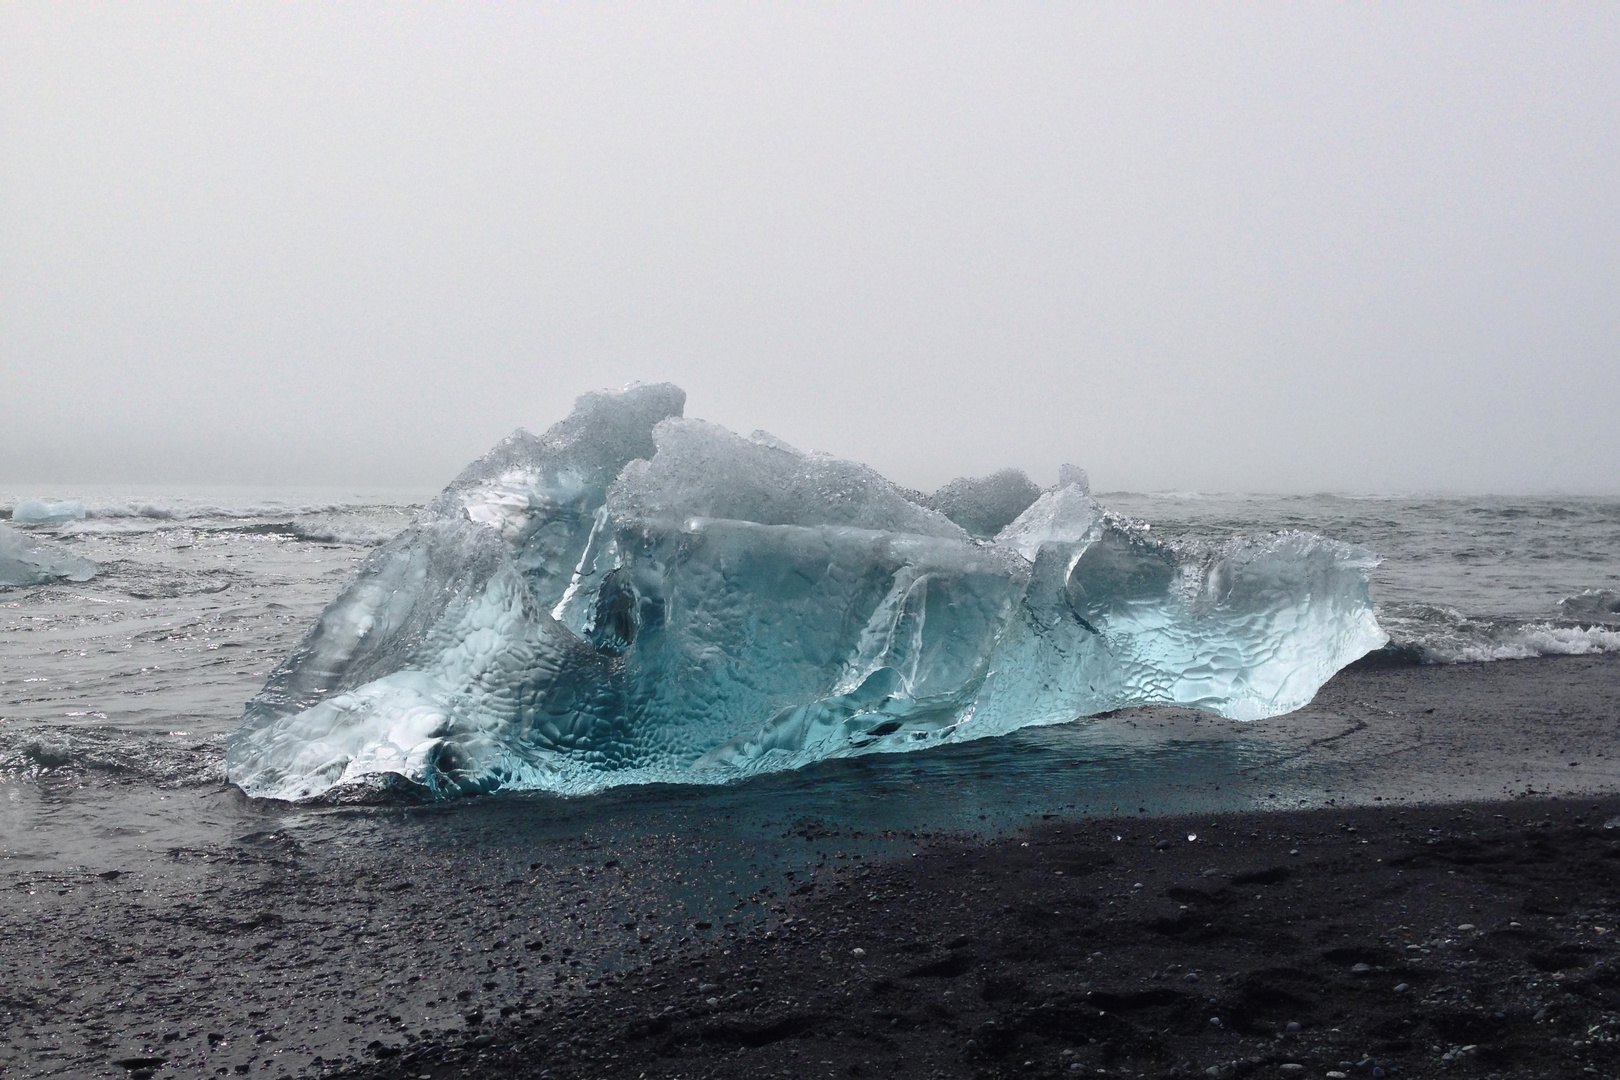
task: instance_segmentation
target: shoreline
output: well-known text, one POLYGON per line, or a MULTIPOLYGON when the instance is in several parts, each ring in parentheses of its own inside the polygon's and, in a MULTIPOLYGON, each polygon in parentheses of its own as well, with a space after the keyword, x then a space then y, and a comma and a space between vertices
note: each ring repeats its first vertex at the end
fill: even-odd
POLYGON ((1620 813, 1620 654, 1442 668, 1346 670, 1300 713, 1243 726, 1179 709, 1144 709, 983 744, 958 756, 854 762, 720 789, 615 792, 580 800, 497 797, 421 807, 297 808, 250 802, 231 790, 118 784, 9 788, 35 802, 12 821, 26 849, 0 862, 0 1077, 291 1076, 589 1076, 1036 1075, 1322 1075, 1370 1055, 1391 1075, 1620 1075, 1609 1053, 1608 944, 1620 832, 1601 825, 1620 813), (1352 948, 1406 949, 1382 939, 1401 925, 1423 943, 1464 922, 1480 927, 1473 956, 1430 945, 1429 961, 1470 965, 1424 984, 1399 960, 1411 988, 1467 990, 1423 1009, 1467 1013, 1505 978, 1541 987, 1493 1007, 1509 1023, 1456 1038, 1385 1031, 1422 1002, 1324 957, 1341 933, 1352 948), (1572 881, 1583 899, 1532 926, 1524 902, 1572 881), (1243 1005, 1244 987, 1295 1012, 1306 1039, 1274 1038, 1283 1013, 1243 1005), (1407 885, 1395 892, 1380 865, 1416 850, 1454 861, 1400 868, 1407 885), (1276 917, 1316 920, 1270 937, 1238 932, 1276 917), (1186 905, 1212 925, 1157 932, 1186 905), (1548 989, 1560 959, 1580 1002, 1548 989), (1478 914, 1455 883, 1499 897, 1478 914), (70 836, 64 823, 92 800, 101 808, 70 836), (1204 972, 1191 996, 1170 963, 1204 972), (1359 1003, 1342 1021, 1327 1021, 1339 994, 1359 1003), (1124 995, 1113 1008, 1092 1007, 1084 993, 1124 995), (1273 883, 1237 875, 1280 867, 1290 871, 1273 883), (1405 901, 1409 917, 1372 916, 1405 901), (1062 1045, 1064 1024, 1091 1034, 1062 1045), (1047 1003, 1067 1017, 1042 1028, 1047 1003), (660 1028, 632 1038, 631 1021, 660 1028))
POLYGON ((332 1071, 351 1080, 411 1077, 703 1077, 1298 1076, 1610 1076, 1620 1065, 1620 797, 1410 807, 1327 809, 1064 822, 986 844, 942 837, 906 857, 867 867, 832 867, 817 884, 800 887, 771 927, 611 978, 587 998, 518 1010, 508 1018, 468 1009, 458 1030, 414 1039, 379 1034, 367 1064, 332 1071))

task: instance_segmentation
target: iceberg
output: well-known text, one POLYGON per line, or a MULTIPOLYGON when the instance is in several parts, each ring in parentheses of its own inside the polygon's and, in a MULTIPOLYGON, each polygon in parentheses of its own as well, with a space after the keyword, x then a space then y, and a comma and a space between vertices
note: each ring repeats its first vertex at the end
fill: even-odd
POLYGON ((252 700, 227 744, 227 777, 251 796, 301 801, 392 792, 425 799, 517 788, 576 794, 633 782, 717 783, 843 756, 924 749, 1149 703, 1190 705, 1242 721, 1297 710, 1341 667, 1385 643, 1369 597, 1370 552, 1299 531, 1211 544, 1156 541, 1148 526, 1110 514, 1090 497, 1084 471, 1065 466, 1058 485, 1041 492, 1019 472, 951 484, 931 498, 896 486, 866 466, 684 417, 684 392, 667 384, 584 395, 571 415, 539 437, 519 430, 465 470, 398 536, 375 551, 252 700))
POLYGON ((73 500, 51 503, 38 500, 25 500, 18 503, 12 510, 12 520, 17 523, 38 524, 54 524, 83 519, 86 515, 85 507, 79 501, 73 500))
POLYGON ((70 554, 59 545, 30 537, 10 526, 0 523, 0 586, 27 586, 61 581, 82 582, 90 580, 99 570, 95 563, 70 554))

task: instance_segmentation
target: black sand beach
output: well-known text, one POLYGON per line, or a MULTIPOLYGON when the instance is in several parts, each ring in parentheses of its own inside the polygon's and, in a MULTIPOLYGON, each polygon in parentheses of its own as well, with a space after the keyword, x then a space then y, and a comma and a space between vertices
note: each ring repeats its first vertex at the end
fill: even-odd
POLYGON ((1063 824, 983 846, 935 840, 912 857, 869 868, 834 867, 769 930, 653 964, 580 999, 523 1010, 508 1020, 472 1007, 458 1032, 415 1041, 381 1030, 373 1065, 343 1070, 353 1077, 1180 1076, 1583 1076, 1615 1073, 1620 966, 1614 939, 1620 917, 1620 832, 1604 826, 1620 809, 1614 798, 1375 810, 1291 812, 1063 824))
MULTIPOLYGON (((1344 671, 1293 722, 1297 748, 1230 781, 1252 807, 1270 806, 1268 782, 1319 786, 1311 809, 1069 814, 1019 822, 987 815, 986 831, 862 828, 785 808, 769 830, 722 824, 711 796, 666 794, 640 828, 602 815, 539 823, 540 803, 498 798, 430 808, 332 810, 322 825, 291 829, 285 808, 245 806, 229 791, 173 795, 177 815, 228 805, 264 825, 216 845, 171 849, 143 864, 43 871, 8 866, 0 943, 0 1068, 5 1076, 548 1076, 552 1077, 1146 1075, 1612 1076, 1620 974, 1610 941, 1620 921, 1620 830, 1605 827, 1620 811, 1620 656, 1344 671)), ((1136 710, 1108 721, 1159 733, 1195 726, 1182 710, 1136 710)))

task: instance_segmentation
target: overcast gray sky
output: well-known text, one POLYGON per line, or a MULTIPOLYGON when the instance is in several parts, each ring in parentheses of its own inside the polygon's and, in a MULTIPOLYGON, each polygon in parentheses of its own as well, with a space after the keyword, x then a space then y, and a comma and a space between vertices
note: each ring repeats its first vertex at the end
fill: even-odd
POLYGON ((1620 491, 1620 5, 854 5, 6 5, 0 8, 0 480, 438 485, 514 426, 544 429, 585 389, 668 378, 688 389, 688 414, 864 461, 914 487, 1015 464, 1049 484, 1063 460, 1087 466, 1100 489, 1620 491))

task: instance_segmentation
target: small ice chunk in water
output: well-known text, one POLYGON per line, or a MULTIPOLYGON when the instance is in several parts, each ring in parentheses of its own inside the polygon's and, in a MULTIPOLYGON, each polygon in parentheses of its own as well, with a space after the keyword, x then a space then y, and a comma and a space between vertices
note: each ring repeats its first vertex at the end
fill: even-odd
POLYGON ((60 545, 30 536, 0 522, 0 586, 29 586, 65 580, 75 582, 89 581, 99 568, 91 561, 72 555, 60 545))
POLYGON ((26 500, 19 502, 12 510, 12 521, 21 524, 58 523, 82 519, 87 515, 83 504, 76 500, 67 500, 59 502, 46 502, 39 500, 26 500))
POLYGON ((684 393, 665 384, 583 396, 572 415, 539 437, 519 431, 466 470, 401 535, 375 551, 252 701, 227 747, 227 776, 252 796, 297 800, 377 788, 431 797, 522 788, 571 793, 636 782, 716 783, 836 757, 917 750, 1152 702, 1193 706, 1243 720, 1300 708, 1335 671, 1387 641, 1373 614, 1366 575, 1377 560, 1359 548, 1296 531, 1211 544, 1153 541, 1145 525, 1109 514, 1091 498, 1084 471, 1065 466, 1058 486, 1041 493, 1018 471, 955 482, 929 498, 896 486, 867 466, 682 417, 684 393))

